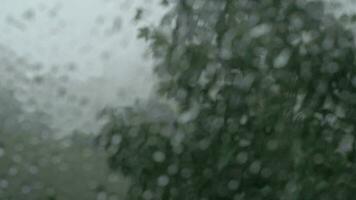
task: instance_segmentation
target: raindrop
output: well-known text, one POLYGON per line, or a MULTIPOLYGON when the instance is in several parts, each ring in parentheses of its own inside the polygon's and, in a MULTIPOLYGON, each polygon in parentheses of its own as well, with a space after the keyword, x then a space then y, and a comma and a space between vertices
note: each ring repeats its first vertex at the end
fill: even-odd
POLYGON ((232 180, 228 182, 228 188, 231 190, 236 190, 239 186, 239 182, 235 180, 232 180))
POLYGON ((278 141, 276 140, 271 140, 267 142, 267 149, 272 151, 277 149, 278 147, 278 141))
POLYGON ((243 164, 245 164, 247 162, 248 158, 248 153, 246 152, 242 152, 238 153, 238 154, 236 158, 238 163, 243 164))
POLYGON ((122 136, 117 134, 112 137, 112 141, 111 141, 113 145, 119 145, 120 144, 122 140, 122 136))
POLYGON ((23 14, 22 17, 27 20, 31 20, 34 19, 35 15, 35 11, 31 9, 26 10, 23 14))
POLYGON ((267 168, 263 168, 261 172, 262 177, 267 178, 269 178, 272 174, 272 173, 271 169, 267 168))
POLYGON ((250 166, 250 167, 249 169, 252 174, 258 174, 260 172, 261 166, 261 162, 259 161, 254 161, 250 166))
POLYGON ((161 175, 163 176, 159 176, 157 182, 157 183, 159 186, 164 187, 168 185, 169 181, 169 177, 165 175, 161 175))
POLYGON ((270 32, 271 30, 271 26, 267 24, 261 24, 259 25, 254 27, 251 31, 249 35, 252 38, 257 38, 262 36, 270 32))
POLYGON ((353 77, 351 82, 354 88, 355 87, 356 89, 356 76, 354 77, 353 77))
POLYGON ((3 188, 7 188, 9 184, 7 180, 2 179, 1 181, 0 179, 0 187, 3 188))
POLYGON ((107 194, 104 192, 99 192, 97 195, 97 200, 107 200, 107 194))
POLYGON ((23 186, 21 190, 22 192, 22 193, 26 194, 30 193, 32 189, 30 188, 32 187, 27 186, 23 186))
POLYGON ((13 167, 12 166, 9 170, 9 175, 13 176, 17 175, 18 171, 17 168, 13 167))
POLYGON ((156 151, 153 155, 153 157, 154 161, 159 162, 163 162, 165 159, 166 158, 164 153, 159 151, 156 151))
POLYGON ((147 190, 145 191, 144 191, 142 195, 143 199, 148 200, 149 200, 153 199, 153 195, 151 191, 147 190))
POLYGON ((345 134, 342 138, 337 149, 337 152, 344 154, 348 152, 352 151, 354 142, 354 136, 351 134, 345 134))
POLYGON ((242 139, 239 141, 239 145, 242 147, 246 147, 250 146, 251 142, 251 141, 246 139, 242 139))
POLYGON ((248 120, 248 116, 247 115, 243 115, 240 120, 240 124, 245 125, 246 124, 248 120))
POLYGON ((190 178, 191 177, 193 172, 192 171, 191 169, 185 168, 183 169, 182 169, 181 173, 182 177, 186 178, 190 178))
POLYGON ((173 175, 175 175, 178 171, 178 166, 173 164, 169 166, 168 169, 168 174, 173 175))
POLYGON ((276 68, 282 68, 286 66, 290 58, 290 54, 291 54, 290 50, 286 49, 282 50, 284 51, 281 51, 279 55, 274 59, 273 66, 276 68))
POLYGON ((0 158, 4 156, 5 154, 5 150, 4 149, 0 147, 0 158))
POLYGON ((121 16, 120 18, 119 16, 115 18, 113 22, 112 28, 112 32, 114 33, 117 32, 121 29, 122 25, 122 21, 121 16))

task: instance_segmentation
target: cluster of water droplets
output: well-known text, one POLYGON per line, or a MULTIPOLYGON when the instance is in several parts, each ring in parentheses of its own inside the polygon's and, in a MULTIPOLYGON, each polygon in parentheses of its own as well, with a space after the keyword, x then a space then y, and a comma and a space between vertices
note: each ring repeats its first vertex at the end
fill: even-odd
MULTIPOLYGON (((108 170, 103 150, 95 148, 93 133, 97 133, 102 121, 97 119, 98 112, 108 106, 120 106, 133 104, 137 98, 148 98, 153 84, 152 68, 153 62, 148 55, 150 53, 145 42, 137 39, 138 27, 155 25, 166 8, 160 8, 160 1, 95 0, 81 1, 33 0, 24 2, 4 0, 0 9, 0 103, 0 199, 39 199, 44 198, 113 200, 123 198, 129 183, 126 179, 108 170), (136 19, 139 11, 141 20, 136 19), (75 130, 81 131, 74 134, 75 130)), ((119 144, 121 139, 117 138, 112 141, 119 144)))

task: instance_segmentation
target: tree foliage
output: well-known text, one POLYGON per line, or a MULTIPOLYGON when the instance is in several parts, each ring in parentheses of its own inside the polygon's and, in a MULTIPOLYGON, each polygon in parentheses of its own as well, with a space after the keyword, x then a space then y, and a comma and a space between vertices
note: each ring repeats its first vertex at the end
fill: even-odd
POLYGON ((103 129, 101 136, 107 148, 111 167, 122 171, 133 180, 129 199, 210 199, 215 200, 250 199, 306 199, 351 199, 356 189, 354 127, 356 120, 356 94, 355 41, 352 33, 342 26, 339 21, 324 12, 323 3, 316 1, 290 0, 209 0, 179 0, 162 21, 161 26, 151 29, 143 29, 142 36, 149 39, 157 63, 155 70, 158 79, 157 90, 160 96, 175 105, 172 113, 163 105, 142 104, 110 114, 111 119, 103 129))

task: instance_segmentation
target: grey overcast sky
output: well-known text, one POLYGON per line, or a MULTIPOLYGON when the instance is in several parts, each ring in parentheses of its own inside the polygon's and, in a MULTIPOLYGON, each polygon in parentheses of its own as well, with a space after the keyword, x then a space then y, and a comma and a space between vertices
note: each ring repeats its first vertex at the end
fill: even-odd
POLYGON ((125 68, 133 62, 137 62, 144 49, 144 43, 136 39, 136 31, 133 19, 136 8, 144 8, 146 11, 145 23, 148 24, 158 21, 158 17, 162 12, 157 3, 159 0, 25 0, 1 0, 0 13, 0 44, 9 48, 15 52, 19 56, 24 57, 31 62, 37 62, 49 67, 55 65, 61 66, 70 63, 75 63, 80 71, 80 78, 100 74, 104 68, 112 67, 119 68, 125 68), (110 58, 121 64, 112 66, 114 62, 108 62, 110 58))
MULTIPOLYGON (((15 53, 17 57, 25 58, 27 63, 42 65, 41 73, 45 74, 55 68, 63 69, 70 65, 75 65, 77 70, 71 72, 71 81, 66 81, 50 80, 39 86, 23 84, 19 93, 22 103, 30 102, 32 107, 34 100, 37 107, 51 114, 56 127, 69 127, 69 131, 72 129, 85 127, 91 129, 96 112, 108 105, 116 105, 132 103, 134 98, 147 95, 152 84, 151 71, 152 61, 141 57, 147 49, 147 44, 136 38, 138 26, 157 24, 165 9, 158 5, 161 0, 1 0, 0 13, 0 46, 10 50, 15 53), (133 21, 137 8, 144 9, 143 21, 138 24, 133 21), (78 103, 71 100, 84 98, 89 101, 86 107, 77 107, 78 103), (57 92, 52 84, 59 84, 59 93, 63 93, 65 88, 67 96, 61 99, 56 96, 57 92), (76 99, 73 95, 80 96, 76 99)), ((6 74, 0 74, 0 78, 6 76, 6 74)), ((21 66, 24 71, 27 66, 21 66)), ((29 110, 33 110, 31 106, 29 110)))

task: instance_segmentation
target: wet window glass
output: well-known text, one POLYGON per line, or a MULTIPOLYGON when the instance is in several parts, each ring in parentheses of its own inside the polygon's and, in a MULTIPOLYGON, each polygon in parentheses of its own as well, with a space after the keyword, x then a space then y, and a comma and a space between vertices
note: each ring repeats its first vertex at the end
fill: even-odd
POLYGON ((249 200, 274 199, 283 200, 314 199, 337 200, 353 199, 356 191, 356 142, 356 3, 350 0, 161 0, 2 0, 0 8, 0 199, 9 200, 31 199, 48 200, 183 200, 249 200))

